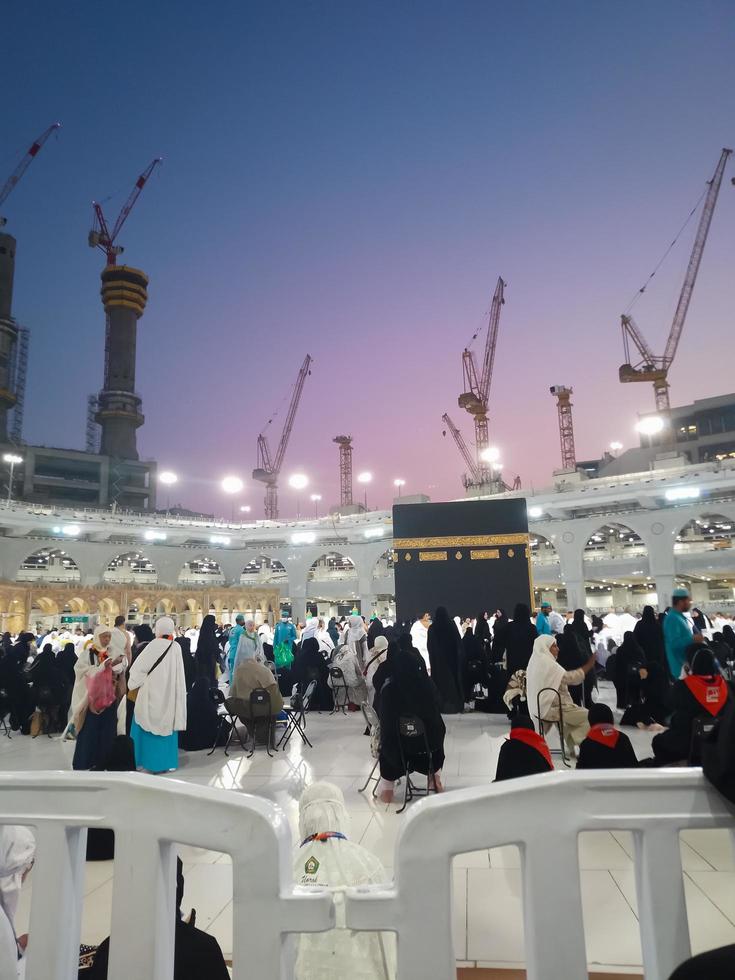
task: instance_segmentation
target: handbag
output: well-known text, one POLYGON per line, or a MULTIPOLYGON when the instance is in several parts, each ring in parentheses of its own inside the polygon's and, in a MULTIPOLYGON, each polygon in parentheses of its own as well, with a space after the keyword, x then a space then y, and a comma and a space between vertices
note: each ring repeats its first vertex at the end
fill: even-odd
POLYGON ((102 669, 85 678, 88 697, 88 708, 94 714, 100 714, 115 702, 114 680, 110 669, 102 669))
MULTIPOLYGON (((175 641, 173 639, 167 648, 155 662, 149 671, 147 677, 149 677, 166 656, 175 641)), ((128 690, 127 695, 127 699, 133 703, 137 700, 138 694, 142 686, 137 688, 136 689, 128 690)))

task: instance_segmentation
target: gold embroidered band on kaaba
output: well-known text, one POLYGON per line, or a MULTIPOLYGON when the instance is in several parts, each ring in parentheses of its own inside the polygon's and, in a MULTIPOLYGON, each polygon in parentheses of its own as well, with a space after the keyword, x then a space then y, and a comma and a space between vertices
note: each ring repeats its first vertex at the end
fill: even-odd
POLYGON ((489 547, 501 545, 513 545, 528 544, 530 536, 526 533, 516 533, 512 534, 448 536, 404 538, 394 538, 393 545, 394 550, 441 548, 459 548, 463 547, 478 548, 489 547))
POLYGON ((419 551, 419 562, 434 561, 447 561, 448 556, 446 551, 419 551))

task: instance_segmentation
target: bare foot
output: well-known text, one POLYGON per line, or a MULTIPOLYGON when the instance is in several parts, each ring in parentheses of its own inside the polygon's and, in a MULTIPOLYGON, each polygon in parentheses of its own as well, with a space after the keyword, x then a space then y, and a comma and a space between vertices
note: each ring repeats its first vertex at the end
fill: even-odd
POLYGON ((391 788, 387 790, 383 790, 379 795, 379 799, 384 803, 389 804, 393 802, 394 796, 394 792, 391 788))
POLYGON ((433 787, 438 794, 444 792, 444 788, 441 779, 439 775, 435 774, 433 777, 433 787))

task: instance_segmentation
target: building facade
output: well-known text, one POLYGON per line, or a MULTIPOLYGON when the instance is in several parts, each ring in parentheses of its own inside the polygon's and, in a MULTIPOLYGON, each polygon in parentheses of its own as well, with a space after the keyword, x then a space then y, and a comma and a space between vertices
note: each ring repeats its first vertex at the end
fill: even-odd
MULTIPOLYGON (((308 521, 237 524, 221 521, 112 513, 94 509, 50 508, 18 501, 0 511, 0 613, 5 630, 27 625, 58 623, 61 616, 84 615, 108 618, 120 611, 132 622, 153 620, 164 609, 187 626, 211 611, 226 622, 238 611, 251 611, 260 618, 275 617, 283 607, 302 620, 308 609, 326 616, 347 614, 353 609, 393 617, 395 608, 391 513, 385 511, 308 521)), ((696 603, 708 610, 735 610, 735 461, 583 481, 526 496, 529 514, 530 543, 536 600, 549 599, 558 607, 603 611, 620 606, 638 609, 647 603, 665 607, 676 584, 689 585, 696 603)), ((493 597, 488 595, 487 610, 493 609, 493 597)))

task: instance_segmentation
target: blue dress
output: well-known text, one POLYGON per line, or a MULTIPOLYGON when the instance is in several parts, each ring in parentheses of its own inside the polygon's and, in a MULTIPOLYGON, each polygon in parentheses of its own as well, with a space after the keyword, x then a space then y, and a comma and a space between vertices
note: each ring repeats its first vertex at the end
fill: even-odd
POLYGON ((152 773, 158 773, 178 769, 178 734, 175 730, 168 736, 161 736, 151 733, 139 726, 133 714, 130 733, 134 744, 136 765, 152 773))

